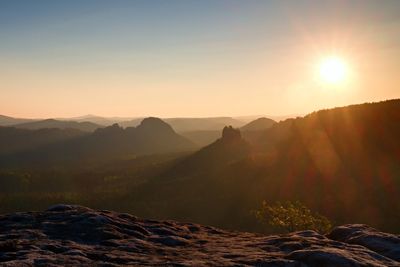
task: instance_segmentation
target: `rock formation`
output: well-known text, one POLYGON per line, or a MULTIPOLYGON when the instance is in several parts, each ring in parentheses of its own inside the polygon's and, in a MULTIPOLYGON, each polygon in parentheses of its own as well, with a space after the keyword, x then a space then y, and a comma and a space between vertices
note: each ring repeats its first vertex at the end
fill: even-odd
POLYGON ((122 265, 137 266, 305 266, 400 266, 400 236, 380 232, 365 225, 346 225, 335 228, 329 235, 325 236, 312 231, 295 232, 290 234, 266 236, 252 233, 232 232, 195 224, 170 221, 161 221, 140 219, 132 215, 102 210, 98 211, 79 206, 63 205, 56 205, 43 212, 29 212, 0 215, 0 266, 118 266, 122 265))
POLYGON ((226 126, 223 128, 222 135, 222 140, 229 142, 239 140, 241 139, 241 134, 239 130, 234 128, 231 126, 226 126))

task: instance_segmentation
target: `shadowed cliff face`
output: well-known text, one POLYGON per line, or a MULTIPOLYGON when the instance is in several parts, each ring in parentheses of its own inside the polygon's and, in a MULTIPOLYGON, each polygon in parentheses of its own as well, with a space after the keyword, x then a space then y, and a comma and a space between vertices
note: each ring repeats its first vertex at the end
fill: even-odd
POLYGON ((266 236, 241 232, 231 232, 196 224, 171 221, 160 221, 140 219, 129 214, 93 210, 82 206, 56 205, 43 212, 14 213, 0 216, 0 265, 5 266, 63 266, 92 265, 111 266, 120 265, 157 266, 161 265, 172 266, 373 266, 400 266, 400 236, 380 232, 365 225, 346 225, 335 228, 329 235, 324 236, 312 231, 295 232, 285 235, 266 236))

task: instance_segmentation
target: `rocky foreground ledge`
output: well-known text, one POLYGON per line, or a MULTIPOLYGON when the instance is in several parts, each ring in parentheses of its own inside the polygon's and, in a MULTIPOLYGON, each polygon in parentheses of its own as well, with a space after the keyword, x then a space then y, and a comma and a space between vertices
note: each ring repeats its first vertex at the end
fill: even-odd
POLYGON ((380 232, 365 225, 346 225, 335 228, 329 235, 324 236, 312 231, 295 232, 285 235, 276 235, 266 236, 249 233, 226 231, 196 224, 171 221, 160 221, 140 219, 129 214, 94 210, 80 206, 56 205, 43 212, 35 212, 17 213, 0 216, 0 266, 117 266, 121 265, 138 266, 340 266, 400 266, 400 236, 380 232))

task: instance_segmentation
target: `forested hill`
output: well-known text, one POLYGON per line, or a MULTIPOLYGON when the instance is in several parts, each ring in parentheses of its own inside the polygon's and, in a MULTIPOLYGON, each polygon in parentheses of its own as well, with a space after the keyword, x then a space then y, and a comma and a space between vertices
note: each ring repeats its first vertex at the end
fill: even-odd
POLYGON ((174 213, 178 219, 195 219, 200 222, 240 229, 251 229, 253 218, 249 211, 265 200, 270 202, 290 200, 300 200, 313 209, 319 211, 338 223, 357 222, 365 222, 381 228, 398 231, 400 223, 400 205, 398 199, 400 192, 400 108, 400 99, 385 102, 357 105, 315 112, 303 118, 292 119, 278 123, 268 130, 261 133, 257 140, 253 140, 250 145, 240 137, 234 138, 235 142, 225 142, 226 138, 219 140, 191 156, 179 161, 165 174, 169 181, 166 185, 164 177, 152 181, 137 190, 139 199, 146 200, 152 215, 156 215, 158 211, 164 216, 174 213), (158 204, 162 201, 163 210, 159 209, 158 204), (181 204, 177 199, 185 200, 181 204), (150 196, 158 196, 151 200, 150 196))

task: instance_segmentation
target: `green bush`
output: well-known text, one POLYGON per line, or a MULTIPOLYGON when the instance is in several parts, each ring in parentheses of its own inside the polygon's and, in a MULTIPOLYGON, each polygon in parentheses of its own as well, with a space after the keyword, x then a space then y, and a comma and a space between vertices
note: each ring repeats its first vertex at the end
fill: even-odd
POLYGON ((328 232, 332 229, 332 224, 328 218, 317 213, 312 211, 299 201, 293 202, 288 201, 284 203, 277 202, 273 205, 268 205, 266 201, 263 201, 261 209, 255 211, 256 218, 262 222, 271 225, 269 226, 275 227, 284 232, 288 232, 304 230, 314 230, 318 232, 323 234, 328 232))

